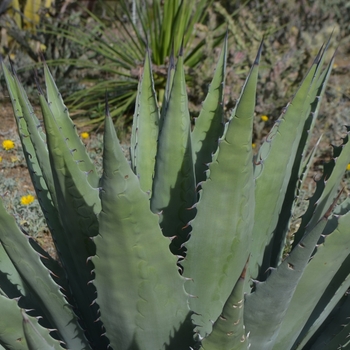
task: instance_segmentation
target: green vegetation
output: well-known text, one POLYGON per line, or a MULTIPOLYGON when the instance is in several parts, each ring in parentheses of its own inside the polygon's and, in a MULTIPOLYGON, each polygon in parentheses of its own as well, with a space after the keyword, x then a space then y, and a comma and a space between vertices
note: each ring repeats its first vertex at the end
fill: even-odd
POLYGON ((3 79, 2 114, 4 118, 10 95, 18 128, 18 136, 3 120, 0 135, 2 145, 0 183, 0 349, 71 349, 182 350, 285 349, 296 350, 348 348, 349 320, 349 189, 350 152, 346 125, 350 108, 347 88, 348 72, 349 8, 341 1, 265 1, 239 3, 223 0, 157 1, 117 1, 60 1, 12 0, 6 12, 0 4, 1 52, 4 56, 3 79), (336 65, 333 56, 334 41, 317 50, 334 29, 339 45, 336 65), (44 122, 29 101, 38 93, 44 122), (86 126, 77 133, 56 84, 77 124, 86 126), (19 70, 8 70, 7 54, 19 70), (22 171, 28 166, 33 188, 22 171), (43 50, 46 61, 42 70, 39 50, 43 50), (336 139, 331 153, 327 148, 330 140, 336 139), (228 31, 223 50, 217 49, 228 31), (28 71, 34 64, 38 74, 28 71), (212 82, 209 76, 217 65, 212 82), (262 36, 266 44, 259 47, 262 36), (132 131, 124 127, 132 123, 132 131))
POLYGON ((59 349, 63 346, 72 349, 191 349, 312 349, 346 347, 350 324, 347 311, 348 268, 350 215, 348 198, 343 199, 340 184, 350 159, 350 144, 346 135, 341 145, 334 147, 334 159, 327 163, 292 242, 287 241, 291 220, 299 205, 299 195, 315 153, 307 153, 321 102, 334 60, 325 65, 329 43, 318 54, 289 104, 285 108, 256 154, 251 149, 259 68, 262 49, 261 45, 228 122, 224 125, 223 97, 225 85, 227 50, 225 41, 212 82, 198 118, 192 131, 188 105, 182 48, 175 66, 170 63, 162 108, 158 109, 149 51, 146 56, 142 76, 138 86, 130 149, 131 165, 125 157, 116 135, 107 102, 104 129, 102 176, 88 155, 77 133, 48 68, 44 66, 46 94, 39 87, 39 99, 44 121, 45 133, 41 128, 18 77, 3 67, 23 149, 36 194, 57 249, 59 262, 54 260, 18 227, 13 217, 0 205, 0 308, 2 312, 0 323, 0 345, 6 349, 59 349))
MULTIPOLYGON (((194 68, 205 59, 206 45, 212 48, 223 40, 223 30, 215 30, 210 34, 211 42, 205 37, 198 40, 198 30, 206 18, 208 10, 213 1, 199 0, 182 1, 178 0, 163 2, 158 0, 147 3, 147 1, 133 1, 131 6, 131 1, 121 0, 118 5, 110 6, 104 5, 109 17, 103 19, 89 12, 89 21, 79 27, 70 25, 65 27, 47 26, 43 33, 47 35, 58 35, 66 40, 85 53, 84 58, 78 60, 68 57, 63 59, 60 63, 78 65, 80 69, 89 70, 85 79, 88 88, 79 89, 67 98, 67 103, 74 106, 73 114, 88 114, 96 122, 103 120, 103 113, 104 95, 107 90, 111 104, 118 107, 111 109, 111 117, 124 115, 134 107, 136 96, 137 83, 142 71, 142 63, 145 50, 150 49, 153 66, 155 87, 159 101, 163 100, 166 78, 166 66, 171 50, 178 53, 181 43, 185 48, 185 62, 187 69, 194 68)), ((57 60, 48 63, 57 64, 57 60)))

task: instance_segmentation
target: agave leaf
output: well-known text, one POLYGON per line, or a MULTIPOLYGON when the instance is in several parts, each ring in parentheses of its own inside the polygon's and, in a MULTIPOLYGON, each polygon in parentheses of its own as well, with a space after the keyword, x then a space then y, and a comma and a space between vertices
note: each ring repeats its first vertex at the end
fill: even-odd
POLYGON ((18 97, 21 95, 23 102, 22 104, 27 108, 27 114, 30 114, 35 123, 39 133, 41 139, 43 144, 45 144, 46 138, 45 134, 40 126, 40 122, 36 116, 22 85, 21 84, 12 66, 13 75, 11 74, 4 63, 5 62, 1 62, 3 70, 10 96, 13 108, 16 121, 20 121, 23 116, 22 108, 18 97))
POLYGON ((154 174, 157 147, 159 116, 159 112, 156 99, 150 59, 150 54, 148 50, 145 60, 143 74, 139 85, 133 122, 131 140, 131 159, 133 171, 139 178, 141 189, 151 195, 152 185, 154 174))
MULTIPOLYGON (((296 194, 298 197, 300 193, 300 189, 302 189, 304 185, 307 178, 307 174, 309 174, 309 172, 315 158, 316 152, 318 149, 320 142, 322 139, 323 135, 321 135, 312 149, 307 156, 305 155, 304 154, 303 160, 304 160, 301 166, 300 171, 299 183, 297 185, 296 194)), ((298 201, 298 200, 294 203, 294 207, 298 201)))
POLYGON ((245 267, 240 277, 225 304, 222 313, 213 325, 213 330, 210 335, 202 340, 202 348, 205 350, 245 350, 249 349, 249 342, 245 332, 245 327, 243 323, 244 299, 244 290, 246 267, 245 267))
POLYGON ((266 282, 257 282, 255 291, 246 297, 244 316, 244 321, 250 339, 251 349, 267 350, 272 348, 276 340, 276 336, 278 332, 296 288, 319 238, 327 222, 327 217, 325 217, 308 231, 302 241, 290 254, 277 269, 272 271, 266 282))
POLYGON ((95 252, 95 248, 90 238, 98 234, 98 225, 97 216, 101 209, 98 189, 91 186, 88 181, 86 173, 80 170, 76 161, 73 157, 74 150, 70 149, 63 134, 54 117, 44 96, 39 95, 47 137, 50 160, 55 186, 59 210, 63 228, 62 234, 69 250, 66 255, 62 257, 63 261, 66 256, 70 265, 66 266, 69 282, 85 324, 93 338, 93 341, 101 347, 106 339, 100 336, 102 331, 97 321, 97 305, 91 305, 95 297, 95 287, 90 284, 92 265, 89 259, 95 252))
POLYGON ((26 288, 25 283, 8 256, 4 248, 0 243, 0 285, 3 292, 11 298, 16 298, 22 295, 26 295, 26 288))
POLYGON ((49 164, 49 159, 46 144, 46 137, 39 126, 40 123, 36 116, 24 90, 17 77, 13 77, 2 62, 2 66, 11 100, 21 141, 32 181, 40 203, 44 209, 43 212, 49 216, 56 210, 52 207, 57 206, 57 202, 53 182, 52 173, 49 164))
POLYGON ((74 150, 73 158, 78 162, 79 169, 86 173, 90 185, 95 188, 98 188, 99 178, 96 169, 93 163, 87 153, 84 145, 78 135, 75 126, 69 117, 68 110, 64 103, 51 74, 46 64, 44 64, 45 82, 46 83, 47 97, 48 104, 54 116, 58 126, 62 131, 69 149, 74 150))
POLYGON ((190 128, 191 128, 188 108, 188 104, 183 66, 183 58, 181 53, 177 63, 172 90, 170 96, 164 121, 160 132, 151 200, 151 210, 155 213, 160 213, 160 222, 163 233, 166 237, 175 237, 171 243, 171 248, 174 254, 179 255, 182 253, 182 245, 188 238, 189 229, 185 227, 195 214, 195 210, 187 210, 194 205, 196 198, 194 171, 192 157, 190 128))
MULTIPOLYGON (((24 153, 31 178, 40 204, 60 257, 62 258, 62 254, 65 255, 68 249, 66 242, 62 236, 63 228, 60 219, 57 200, 46 142, 46 136, 41 130, 40 124, 33 111, 32 107, 29 102, 26 94, 22 86, 16 76, 14 79, 9 75, 5 66, 3 68, 7 78, 7 82, 15 111, 15 115, 24 153)), ((67 258, 65 263, 68 264, 67 258)))
POLYGON ((66 231, 72 230, 72 222, 77 222, 75 229, 85 236, 93 236, 97 234, 97 215, 101 209, 100 201, 98 195, 98 189, 93 187, 89 184, 87 174, 79 169, 78 163, 72 156, 76 149, 70 149, 66 142, 66 138, 53 115, 44 97, 40 94, 39 96, 44 118, 45 128, 47 133, 50 162, 53 174, 56 192, 58 200, 58 207, 61 214, 62 222, 66 231))
POLYGON ((25 337, 23 333, 23 328, 21 327, 22 319, 21 313, 19 308, 15 299, 10 299, 2 293, 0 288, 0 307, 1 311, 0 324, 0 344, 7 346, 2 349, 9 350, 28 350, 28 348, 25 337))
POLYGON ((161 130, 164 122, 164 119, 166 114, 169 101, 171 89, 172 89, 174 76, 175 72, 175 61, 173 47, 169 57, 169 61, 167 75, 167 79, 164 94, 162 101, 162 102, 159 125, 159 130, 161 130))
MULTIPOLYGON (((332 296, 327 295, 328 299, 331 298, 327 306, 324 302, 324 297, 323 295, 318 304, 317 316, 320 316, 316 319, 313 317, 315 313, 314 311, 303 330, 303 331, 293 345, 293 349, 299 350, 306 347, 310 349, 338 349, 342 345, 344 349, 348 345, 349 323, 349 312, 348 291, 350 284, 350 275, 348 275, 344 281, 344 282, 336 291, 332 290, 333 294, 332 296), (322 311, 320 307, 326 305, 322 311)), ((349 264, 349 256, 344 262, 344 264, 349 264)))
MULTIPOLYGON (((305 159, 301 167, 300 173, 300 177, 298 183, 296 184, 295 195, 295 199, 292 206, 292 215, 294 215, 296 209, 300 204, 302 200, 305 200, 305 197, 301 195, 300 191, 303 187, 310 169, 312 165, 321 140, 324 135, 321 135, 313 148, 305 159)), ((319 193, 317 195, 319 199, 319 197, 323 190, 324 186, 315 191, 319 193)), ((278 266, 282 260, 283 256, 283 252, 279 252, 279 259, 278 266)), ((308 200, 313 202, 312 206, 318 201, 313 198, 308 198, 308 200)), ((282 221, 280 217, 279 221, 282 221)), ((318 183, 320 181, 315 181, 318 183)), ((292 246, 294 247, 296 245, 296 244, 292 246)))
MULTIPOLYGON (((306 155, 313 129, 328 80, 333 64, 334 56, 327 68, 319 77, 316 86, 316 96, 311 105, 311 109, 309 115, 306 120, 295 156, 294 163, 291 172, 291 176, 286 191, 285 196, 275 231, 271 243, 272 249, 271 253, 265 252, 265 260, 261 268, 262 271, 266 271, 269 267, 274 267, 278 266, 282 258, 285 242, 289 227, 289 223, 292 215, 292 210, 297 200, 299 189, 302 184, 298 184, 303 176, 301 172, 306 170, 303 166, 303 160, 306 155)), ((310 160, 313 158, 309 158, 309 168, 310 166, 310 160)))
MULTIPOLYGON (((46 138, 41 130, 40 123, 36 117, 27 97, 22 85, 21 85, 18 80, 15 76, 15 81, 18 99, 22 110, 22 115, 18 122, 19 128, 20 131, 24 132, 21 138, 26 150, 28 160, 27 161, 30 165, 30 171, 34 184, 38 186, 37 193, 43 190, 46 192, 38 198, 44 201, 43 206, 45 208, 50 206, 49 203, 56 208, 58 205, 53 180, 52 172, 50 166, 48 151, 46 143, 46 138), (47 199, 43 198, 45 194, 47 199)), ((48 209, 52 213, 55 209, 48 209)))
POLYGON ((317 204, 324 190, 326 184, 326 180, 330 177, 335 165, 334 159, 329 162, 324 164, 322 177, 316 181, 316 187, 315 191, 312 196, 308 199, 309 203, 308 207, 306 211, 301 218, 302 219, 298 230, 295 232, 292 247, 293 249, 297 245, 302 238, 305 232, 305 230, 313 215, 317 204))
POLYGON ((167 343, 169 349, 183 349, 192 337, 192 327, 187 325, 181 330, 188 314, 187 299, 183 289, 183 279, 177 271, 176 259, 168 250, 168 241, 162 234, 158 224, 158 216, 150 211, 148 196, 142 191, 137 177, 132 171, 121 149, 110 117, 107 112, 105 131, 102 186, 101 192, 102 210, 99 216, 100 233, 94 240, 96 247, 96 255, 93 259, 96 276, 94 282, 97 289, 97 302, 100 306, 101 318, 106 328, 106 333, 114 349, 160 349, 167 343), (176 333, 177 342, 170 342, 176 333))
POLYGON ((35 291, 37 296, 41 301, 42 306, 44 310, 46 319, 57 329, 60 335, 69 348, 76 349, 88 349, 90 348, 82 332, 75 316, 71 308, 67 303, 57 284, 52 279, 49 275, 48 271, 42 263, 39 254, 34 251, 29 242, 29 238, 24 235, 17 226, 13 217, 6 213, 5 209, 0 198, 0 241, 17 270, 30 288, 35 291))
POLYGON ((206 99, 205 99, 199 116, 196 120, 195 127, 192 133, 192 139, 193 159, 195 166, 196 183, 206 180, 206 174, 207 166, 212 160, 212 154, 216 152, 218 145, 218 141, 223 132, 223 119, 224 115, 223 106, 223 94, 226 69, 227 45, 227 35, 224 44, 216 69, 215 74, 211 83, 209 89, 206 99))
POLYGON ((23 328, 24 334, 29 350, 50 350, 63 349, 58 341, 53 339, 49 334, 48 330, 44 329, 38 324, 38 319, 29 317, 22 308, 21 312, 23 320, 23 328))
MULTIPOLYGON (((343 295, 343 299, 336 308, 331 314, 326 326, 319 327, 322 322, 323 318, 315 326, 315 330, 317 326, 318 328, 316 335, 311 339, 310 350, 325 349, 345 349, 349 346, 350 342, 349 338, 350 322, 349 318, 350 312, 350 305, 348 295, 344 293, 345 288, 340 288, 342 293, 343 294, 337 293, 339 295, 343 295)), ((345 284, 348 289, 350 283, 348 278, 345 284)), ((301 346, 305 345, 305 342, 303 342, 299 345, 301 346)))
MULTIPOLYGON (((306 126, 309 124, 309 127, 305 128, 310 130, 303 135, 301 140, 301 144, 305 144, 304 151, 301 156, 301 160, 300 164, 304 164, 303 163, 307 154, 306 150, 308 149, 311 139, 313 135, 312 131, 313 131, 321 105, 322 99, 325 93, 326 89, 332 70, 334 64, 335 56, 335 52, 328 65, 324 71, 319 76, 317 85, 318 87, 316 98, 311 106, 311 112, 309 118, 307 118, 311 121, 307 121, 306 126), (302 142, 304 138, 305 142, 302 142)), ((300 174, 301 169, 300 167, 299 174, 300 174)))
POLYGON ((317 218, 321 217, 327 209, 327 208, 337 195, 338 189, 345 170, 347 166, 350 162, 350 143, 348 139, 349 135, 350 127, 346 127, 347 129, 347 134, 343 140, 343 145, 334 148, 334 158, 335 165, 333 170, 330 176, 326 180, 325 186, 321 196, 318 201, 323 204, 317 206, 315 212, 310 221, 308 225, 312 225, 316 222, 317 218))
POLYGON ((296 245, 304 234, 306 225, 313 225, 317 217, 320 217, 325 210, 324 208, 328 205, 335 196, 347 165, 350 160, 350 146, 348 140, 349 127, 347 127, 347 134, 345 138, 343 138, 343 144, 340 146, 333 146, 333 159, 324 165, 324 173, 321 179, 317 183, 317 187, 315 192, 311 199, 307 210, 303 216, 301 224, 298 230, 295 234, 293 245, 296 245), (315 208, 314 204, 317 202, 323 202, 323 205, 315 208))
POLYGON ((324 243, 318 245, 316 253, 308 264, 302 277, 299 282, 281 326, 274 349, 290 348, 296 340, 300 333, 302 332, 299 338, 305 343, 304 337, 310 338, 317 327, 313 327, 313 331, 310 330, 315 321, 318 327, 331 311, 337 302, 346 291, 349 282, 342 284, 348 277, 348 258, 350 247, 348 228, 350 224, 350 212, 339 218, 333 217, 328 223, 324 233, 331 231, 332 233, 326 235, 324 243), (343 292, 336 293, 337 289, 343 285, 343 292), (317 311, 311 319, 310 317, 315 309, 317 311), (332 306, 328 305, 332 298, 332 306), (321 313, 323 318, 318 319, 321 313), (317 292, 314 290, 317 285, 317 292), (323 298, 323 303, 319 301, 323 298), (337 293, 338 298, 334 297, 337 293))
MULTIPOLYGON (((255 279, 259 274, 259 270, 263 260, 265 248, 270 242, 278 221, 278 217, 283 203, 295 158, 304 126, 311 109, 311 104, 315 99, 317 91, 317 83, 321 70, 325 52, 321 52, 316 58, 313 64, 291 102, 285 109, 281 116, 272 129, 266 140, 260 149, 257 157, 257 161, 254 172, 256 180, 255 195, 257 205, 254 222, 252 252, 250 262, 250 274, 255 279)), ((263 278, 260 274, 259 278, 263 278)))
POLYGON ((262 46, 260 46, 256 59, 243 88, 241 95, 223 138, 219 141, 219 146, 215 160, 209 166, 208 180, 203 183, 197 208, 197 215, 191 223, 192 228, 191 237, 186 246, 188 254, 183 263, 184 275, 192 279, 185 284, 187 292, 192 296, 189 300, 190 308, 195 312, 193 320, 201 337, 211 333, 213 321, 219 317, 226 302, 247 261, 250 247, 254 208, 254 189, 252 155, 252 133, 255 104, 258 69, 262 46))
MULTIPOLYGON (((3 292, 11 299, 17 298, 19 299, 18 306, 27 310, 33 310, 30 316, 39 316, 44 314, 44 312, 41 301, 28 285, 14 265, 3 246, 0 243, 0 285, 3 292)), ((30 240, 31 245, 42 258, 41 260, 44 265, 50 272, 51 276, 56 276, 54 280, 60 287, 67 291, 67 284, 61 266, 39 247, 34 240, 30 240)), ((45 326, 50 326, 48 322, 45 326)))
POLYGON ((57 209, 58 206, 56 196, 46 143, 46 136, 41 130, 39 122, 35 115, 22 86, 15 75, 13 78, 4 64, 3 69, 11 99, 21 141, 29 172, 40 204, 60 257, 64 256, 64 263, 68 266, 72 265, 68 260, 70 256, 68 252, 67 243, 62 234, 63 229, 57 209))
MULTIPOLYGON (((25 153, 27 157, 32 176, 35 180, 33 181, 37 191, 39 200, 42 205, 60 256, 68 270, 72 289, 76 291, 81 289, 77 280, 76 275, 80 278, 85 275, 85 280, 82 285, 86 285, 91 278, 90 272, 86 269, 86 259, 92 254, 85 251, 84 246, 91 244, 85 239, 85 243, 72 238, 74 236, 65 236, 57 211, 51 202, 50 194, 48 193, 45 182, 41 173, 41 168, 45 171, 52 169, 46 162, 45 156, 49 160, 46 148, 43 139, 37 130, 38 121, 35 118, 28 100, 23 89, 17 79, 10 86, 17 88, 16 102, 21 102, 21 105, 16 106, 16 112, 20 114, 23 105, 23 114, 28 124, 25 123, 23 118, 18 118, 20 123, 20 130, 24 136, 22 137, 25 153), (81 257, 81 265, 78 269, 75 264, 80 259, 76 257, 81 257), (75 242, 73 244, 69 249, 66 242, 75 242), (36 159, 36 150, 39 155, 40 162, 36 159), (27 131, 27 125, 30 132, 27 131), (36 164, 39 163, 41 167, 36 164)), ((97 316, 92 316, 90 311, 93 310, 89 306, 94 298, 94 291, 92 290, 90 294, 90 299, 86 301, 85 306, 81 309, 86 311, 90 317, 89 324, 95 329, 96 325, 94 322, 97 316)), ((42 95, 40 97, 42 106, 44 111, 44 115, 51 115, 51 111, 42 95)), ((89 214, 82 218, 86 221, 90 220, 90 224, 87 222, 90 232, 92 227, 91 220, 93 216, 89 214)), ((73 218, 72 222, 76 222, 78 229, 74 231, 69 222, 69 227, 75 235, 81 230, 81 226, 73 218)), ((88 294, 85 290, 81 292, 82 298, 77 298, 78 301, 84 300, 88 294)), ((100 342, 100 332, 95 336, 100 342)), ((99 203, 97 190, 95 190, 98 202, 99 203)), ((66 206, 61 202, 61 208, 66 206)), ((8 79, 11 84, 11 76, 8 79)), ((72 211, 70 215, 74 215, 72 211)), ((91 289, 91 286, 86 289, 91 289)), ((95 219, 97 223, 96 214, 95 219)))

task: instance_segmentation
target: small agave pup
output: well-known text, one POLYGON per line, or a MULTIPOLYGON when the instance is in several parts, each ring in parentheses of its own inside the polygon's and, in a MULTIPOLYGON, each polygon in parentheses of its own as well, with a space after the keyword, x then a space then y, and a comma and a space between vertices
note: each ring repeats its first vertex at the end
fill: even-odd
POLYGON ((350 203, 348 198, 339 204, 339 186, 350 157, 350 144, 346 135, 341 146, 334 148, 334 159, 328 163, 304 214, 289 256, 283 254, 291 219, 299 203, 298 196, 315 154, 315 149, 308 153, 310 138, 333 62, 323 68, 328 45, 322 48, 290 103, 272 129, 255 157, 252 152, 252 133, 261 46, 230 119, 223 127, 223 95, 227 52, 226 41, 200 114, 192 131, 189 117, 182 52, 175 66, 174 57, 170 59, 167 84, 162 109, 158 108, 153 85, 150 59, 147 53, 142 77, 139 84, 131 138, 131 166, 122 153, 107 106, 104 137, 103 174, 99 174, 88 156, 48 69, 44 64, 46 95, 38 88, 45 132, 41 126, 16 75, 2 65, 29 171, 40 203, 59 255, 59 262, 52 259, 34 240, 23 233, 0 203, 0 349, 45 349, 186 350, 193 349, 216 350, 269 350, 334 349, 347 347, 350 328, 350 305, 346 293, 350 286, 349 254, 350 250, 350 203))

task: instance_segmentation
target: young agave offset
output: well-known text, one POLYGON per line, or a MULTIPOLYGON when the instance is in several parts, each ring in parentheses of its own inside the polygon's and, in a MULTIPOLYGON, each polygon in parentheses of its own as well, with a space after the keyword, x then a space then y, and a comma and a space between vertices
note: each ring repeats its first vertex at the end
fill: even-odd
POLYGON ((218 350, 249 349, 333 349, 346 347, 350 324, 347 291, 350 286, 348 262, 350 247, 349 229, 350 225, 349 198, 337 205, 340 181, 350 159, 350 144, 346 135, 341 146, 334 148, 334 159, 326 165, 296 234, 291 252, 286 258, 283 253, 290 222, 298 203, 298 194, 314 154, 306 152, 333 61, 323 69, 327 47, 321 50, 289 105, 275 124, 255 157, 252 151, 252 133, 261 46, 228 124, 223 124, 223 95, 227 51, 225 42, 212 83, 192 132, 189 116, 182 53, 175 66, 173 56, 170 61, 167 86, 161 112, 158 108, 153 86, 151 64, 147 54, 139 86, 131 140, 131 166, 123 155, 107 106, 104 139, 103 172, 101 179, 86 153, 48 69, 44 66, 47 97, 38 89, 45 129, 44 133, 17 77, 2 64, 30 174, 59 255, 59 263, 54 260, 20 229, 0 203, 0 349, 113 349, 117 350, 192 349, 218 350))

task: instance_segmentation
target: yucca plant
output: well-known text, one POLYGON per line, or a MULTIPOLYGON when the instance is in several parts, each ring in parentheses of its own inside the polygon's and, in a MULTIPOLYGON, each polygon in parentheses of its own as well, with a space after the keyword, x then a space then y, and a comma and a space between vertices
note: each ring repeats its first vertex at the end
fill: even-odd
POLYGON ((349 286, 350 218, 348 197, 338 205, 340 181, 350 159, 350 144, 346 135, 341 146, 334 148, 334 159, 326 165, 291 246, 286 255, 286 240, 292 216, 298 208, 298 197, 315 152, 306 153, 333 60, 323 69, 327 47, 321 50, 299 88, 255 156, 252 151, 252 132, 261 46, 229 121, 223 125, 223 95, 227 51, 225 42, 212 83, 193 131, 190 123, 181 49, 175 68, 170 66, 163 110, 158 109, 153 84, 150 59, 147 53, 139 86, 130 147, 131 166, 121 150, 107 106, 104 135, 103 173, 100 177, 86 153, 48 69, 45 65, 46 95, 38 88, 45 128, 44 132, 15 73, 3 68, 30 174, 59 255, 59 262, 54 260, 17 226, 13 217, 0 205, 0 344, 3 349, 115 349, 122 350, 187 349, 333 349, 345 347, 350 326, 347 293, 349 286))
POLYGON ((182 1, 178 0, 166 1, 130 0, 123 0, 109 6, 108 2, 100 1, 101 7, 105 9, 107 16, 107 20, 89 11, 89 20, 77 27, 74 23, 66 27, 48 24, 41 30, 44 35, 54 35, 64 38, 84 51, 84 56, 79 59, 67 57, 48 61, 48 65, 67 64, 73 64, 86 71, 83 83, 85 87, 68 95, 66 101, 74 115, 89 115, 93 124, 104 119, 101 107, 104 103, 105 90, 109 91, 109 98, 113 106, 110 111, 112 117, 122 116, 134 106, 139 75, 146 48, 149 47, 154 67, 153 75, 158 101, 162 102, 166 83, 166 64, 173 45, 174 52, 178 52, 181 42, 184 47, 184 60, 186 68, 194 68, 205 59, 206 51, 216 46, 223 41, 223 30, 216 31, 212 30, 204 37, 199 28, 205 27, 207 15, 213 1, 199 0, 182 1))

